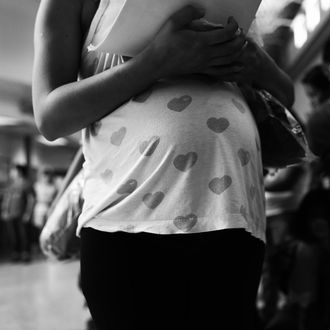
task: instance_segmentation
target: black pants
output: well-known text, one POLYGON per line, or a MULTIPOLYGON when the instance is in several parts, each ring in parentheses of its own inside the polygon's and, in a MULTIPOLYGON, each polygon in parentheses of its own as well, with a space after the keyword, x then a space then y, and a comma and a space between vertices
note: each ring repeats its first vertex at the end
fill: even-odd
POLYGON ((159 235, 146 233, 132 234, 120 232, 114 233, 107 233, 86 228, 81 231, 81 271, 82 289, 98 330, 146 329, 161 330, 159 329, 177 330, 200 329, 255 330, 255 311, 256 295, 259 283, 264 253, 264 244, 243 230, 239 229, 227 230, 198 234, 159 235))

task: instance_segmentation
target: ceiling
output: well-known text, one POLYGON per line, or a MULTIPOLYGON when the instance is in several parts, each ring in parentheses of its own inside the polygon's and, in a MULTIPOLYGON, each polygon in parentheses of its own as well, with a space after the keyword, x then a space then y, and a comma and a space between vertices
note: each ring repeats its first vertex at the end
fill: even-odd
MULTIPOLYGON (((31 122, 32 115, 31 96, 31 81, 33 57, 33 36, 34 22, 40 0, 0 0, 0 100, 0 116, 10 116, 27 122, 27 127, 24 131, 31 129, 31 133, 35 134, 36 130, 32 120, 31 122)), ((290 1, 288 0, 263 0, 262 10, 263 14, 260 19, 260 23, 265 22, 265 17, 268 24, 264 24, 264 28, 271 26, 270 22, 276 17, 276 13, 285 5, 290 1)), ((5 128, 8 130, 13 129, 13 126, 5 128)), ((3 126, 0 126, 0 130, 3 130, 3 126)))

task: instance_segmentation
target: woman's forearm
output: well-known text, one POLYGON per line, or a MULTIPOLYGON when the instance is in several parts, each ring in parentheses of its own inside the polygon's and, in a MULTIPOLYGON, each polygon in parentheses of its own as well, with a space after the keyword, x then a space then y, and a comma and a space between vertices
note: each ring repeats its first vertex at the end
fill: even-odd
POLYGON ((289 76, 281 69, 277 65, 274 61, 266 52, 262 52, 261 57, 261 70, 260 75, 255 83, 255 86, 266 90, 279 100, 285 106, 289 108, 293 106, 294 100, 294 87, 292 82, 289 76))
POLYGON ((150 61, 148 56, 141 55, 119 66, 83 80, 66 84, 55 89, 45 96, 43 100, 38 102, 42 114, 39 118, 38 126, 40 130, 47 139, 52 140, 64 136, 72 134, 86 127, 93 122, 100 119, 113 111, 132 97, 145 89, 157 80, 158 65, 154 62, 150 61))

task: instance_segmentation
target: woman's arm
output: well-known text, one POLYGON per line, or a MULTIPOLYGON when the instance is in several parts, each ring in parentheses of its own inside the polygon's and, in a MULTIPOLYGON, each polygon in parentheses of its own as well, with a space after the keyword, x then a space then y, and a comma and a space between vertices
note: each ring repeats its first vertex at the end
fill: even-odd
POLYGON ((266 90, 270 93, 286 106, 287 108, 291 108, 294 102, 294 88, 293 83, 288 75, 280 68, 277 65, 274 61, 266 52, 259 48, 260 56, 260 62, 261 66, 260 71, 260 76, 256 78, 254 82, 255 86, 266 90))
POLYGON ((33 99, 36 122, 41 132, 50 140, 73 133, 87 126, 92 122, 102 117, 153 82, 155 73, 157 69, 152 61, 146 62, 146 57, 138 57, 124 65, 87 79, 77 82, 81 52, 83 31, 81 29, 80 19, 83 8, 83 0, 43 0, 40 6, 36 22, 35 33, 35 55, 33 79, 33 99))
POLYGON ((230 20, 225 28, 207 32, 201 32, 190 30, 186 28, 193 20, 201 18, 204 14, 201 10, 188 6, 174 14, 166 23, 150 45, 141 53, 127 62, 114 68, 77 82, 83 38, 83 33, 80 20, 85 0, 42 0, 37 17, 35 31, 35 56, 33 78, 33 96, 34 112, 37 125, 44 136, 50 140, 76 132, 115 110, 119 106, 161 78, 175 74, 207 73, 213 70, 215 64, 224 63, 228 66, 216 74, 227 74, 237 71, 237 66, 229 66, 233 61, 232 54, 239 53, 244 44, 245 37, 237 35, 238 25, 234 20, 230 20))
POLYGON ((294 100, 294 87, 290 78, 274 61, 267 53, 252 40, 249 37, 237 61, 242 67, 242 70, 238 73, 227 77, 229 81, 234 81, 244 85, 245 84, 251 85, 257 88, 266 90, 274 96, 288 108, 292 107, 294 100))

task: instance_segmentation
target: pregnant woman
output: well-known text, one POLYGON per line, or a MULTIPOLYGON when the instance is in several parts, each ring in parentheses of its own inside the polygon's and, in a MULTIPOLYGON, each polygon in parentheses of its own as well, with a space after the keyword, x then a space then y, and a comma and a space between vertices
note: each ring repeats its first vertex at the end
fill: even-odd
POLYGON ((42 134, 51 140, 82 130, 82 142, 84 157, 84 206, 79 221, 77 234, 81 237, 81 275, 83 291, 98 329, 254 329, 255 301, 263 259, 265 231, 263 173, 258 132, 252 114, 235 83, 247 83, 267 90, 289 107, 293 102, 292 82, 255 43, 246 37, 232 17, 223 28, 200 21, 205 14, 203 9, 187 5, 172 15, 150 43, 142 52, 130 59, 106 51, 106 37, 100 52, 94 46, 107 29, 116 0, 41 0, 35 31, 35 59, 33 85, 33 97, 36 122, 42 134))

